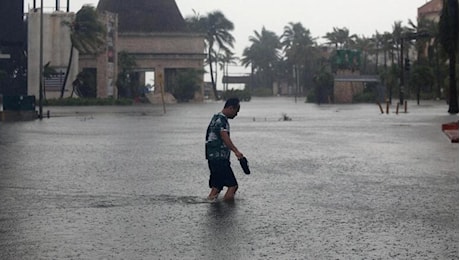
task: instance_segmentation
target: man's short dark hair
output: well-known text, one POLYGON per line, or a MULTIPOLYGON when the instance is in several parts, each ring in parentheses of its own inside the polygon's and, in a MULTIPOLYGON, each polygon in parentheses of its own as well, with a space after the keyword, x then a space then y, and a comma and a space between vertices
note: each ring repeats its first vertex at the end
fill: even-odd
POLYGON ((237 98, 229 98, 226 102, 224 106, 224 108, 230 107, 234 107, 235 108, 239 106, 240 102, 241 101, 237 98))

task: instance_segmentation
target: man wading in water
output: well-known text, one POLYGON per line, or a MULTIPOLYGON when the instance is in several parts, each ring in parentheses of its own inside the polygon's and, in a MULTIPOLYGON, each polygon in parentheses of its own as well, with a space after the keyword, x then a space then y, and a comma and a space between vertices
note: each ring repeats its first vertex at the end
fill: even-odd
POLYGON ((240 109, 240 101, 236 98, 232 98, 227 100, 222 111, 214 115, 211 120, 207 129, 205 151, 206 149, 206 157, 210 171, 209 186, 211 190, 208 196, 208 200, 215 200, 224 186, 228 187, 226 194, 224 196, 224 200, 233 200, 236 192, 238 188, 238 184, 230 165, 230 155, 231 151, 235 154, 238 159, 242 159, 244 156, 236 147, 230 138, 230 127, 228 120, 236 117, 240 109))

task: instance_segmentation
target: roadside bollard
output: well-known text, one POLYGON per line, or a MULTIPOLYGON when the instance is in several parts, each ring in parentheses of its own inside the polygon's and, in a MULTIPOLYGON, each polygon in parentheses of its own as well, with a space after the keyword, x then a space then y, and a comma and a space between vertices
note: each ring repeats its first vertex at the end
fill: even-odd
POLYGON ((396 108, 396 113, 398 116, 399 112, 399 105, 400 105, 398 101, 396 108))
POLYGON ((389 106, 390 104, 388 100, 386 103, 386 114, 389 114, 389 106))
POLYGON ((404 103, 404 113, 407 113, 407 99, 404 103))

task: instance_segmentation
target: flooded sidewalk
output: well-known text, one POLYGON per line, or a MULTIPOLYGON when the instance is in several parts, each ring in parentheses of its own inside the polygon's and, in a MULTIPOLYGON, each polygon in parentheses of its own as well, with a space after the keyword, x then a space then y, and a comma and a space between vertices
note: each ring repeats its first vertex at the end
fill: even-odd
POLYGON ((441 124, 458 121, 458 115, 448 115, 446 102, 425 101, 419 106, 409 101, 408 113, 381 114, 376 104, 322 105, 309 104, 281 98, 258 98, 242 103, 239 115, 230 121, 233 141, 249 161, 252 175, 245 175, 233 156, 232 165, 240 186, 234 203, 207 202, 209 172, 204 155, 204 140, 206 128, 213 113, 222 109, 223 102, 169 105, 163 115, 163 107, 148 105, 124 107, 49 107, 51 118, 27 122, 0 123, 0 259, 458 259, 459 217, 459 148, 446 137, 441 128, 441 124))

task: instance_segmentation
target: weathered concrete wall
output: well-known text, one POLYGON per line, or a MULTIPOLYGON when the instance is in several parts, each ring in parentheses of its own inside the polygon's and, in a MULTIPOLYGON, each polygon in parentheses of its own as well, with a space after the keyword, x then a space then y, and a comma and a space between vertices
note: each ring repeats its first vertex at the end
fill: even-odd
MULTIPOLYGON (((353 96, 357 94, 362 93, 364 89, 364 83, 362 82, 357 82, 335 81, 334 84, 334 102, 337 103, 352 103, 353 99, 353 96)), ((336 75, 354 75, 358 76, 361 74, 357 71, 353 72, 350 70, 338 70, 336 75)))
POLYGON ((178 54, 201 54, 205 51, 204 36, 196 34, 184 33, 119 33, 119 50, 128 50, 133 53, 137 53, 178 54))
POLYGON ((203 36, 194 34, 174 33, 124 33, 118 35, 118 50, 127 52, 134 56, 138 67, 144 69, 167 68, 193 68, 202 69, 205 56, 204 52, 205 45, 203 36))
POLYGON ((362 93, 364 89, 364 84, 361 82, 336 82, 334 88, 334 99, 335 103, 352 103, 353 99, 353 96, 357 94, 362 93))
MULTIPOLYGON (((73 20, 75 13, 53 12, 55 13, 47 13, 43 14, 43 66, 50 62, 50 66, 58 71, 66 72, 70 53, 71 44, 70 39, 70 29, 62 22, 73 20)), ((40 12, 30 12, 28 15, 28 95, 32 95, 39 96, 40 70, 39 66, 40 48, 40 12)), ((76 77, 78 73, 78 51, 74 50, 72 66, 69 73, 69 77, 65 89, 65 96, 70 96, 72 88, 72 82, 76 77)), ((60 94, 60 88, 55 84, 51 84, 55 86, 49 86, 45 85, 45 92, 46 98, 57 98, 60 94)))

